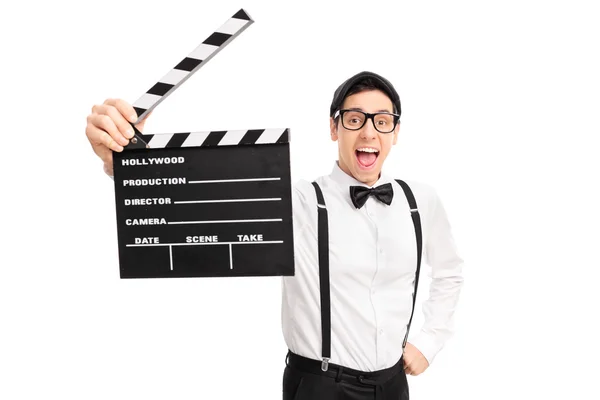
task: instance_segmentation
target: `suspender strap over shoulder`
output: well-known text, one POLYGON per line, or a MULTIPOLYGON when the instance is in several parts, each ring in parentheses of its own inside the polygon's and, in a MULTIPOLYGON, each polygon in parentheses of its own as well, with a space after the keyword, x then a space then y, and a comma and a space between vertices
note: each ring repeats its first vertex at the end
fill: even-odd
MULTIPOLYGON (((318 225, 318 247, 319 269, 321 312, 322 348, 322 362, 321 369, 326 372, 331 355, 331 323, 329 257, 328 216, 323 194, 319 186, 316 182, 311 182, 315 189, 317 199, 318 225)), ((402 347, 406 346, 408 336, 414 313, 420 271, 422 248, 422 231, 420 217, 415 198, 409 186, 403 181, 397 179, 398 184, 402 187, 410 207, 411 216, 413 221, 415 232, 417 248, 417 264, 414 282, 413 301, 411 314, 402 347)))
POLYGON ((320 292, 321 316, 322 344, 322 363, 321 370, 327 371, 331 354, 331 325, 330 302, 329 260, 328 218, 324 198, 321 190, 316 182, 313 182, 317 197, 318 215, 318 246, 319 268, 320 292))
POLYGON ((421 223, 416 201, 411 189, 406 182, 396 179, 404 191, 406 197, 409 204, 411 214, 415 231, 417 250, 417 264, 414 283, 413 300, 411 315, 407 327, 406 333, 403 342, 403 350, 405 347, 407 342, 408 336, 414 313, 419 279, 422 253, 422 230, 421 223))

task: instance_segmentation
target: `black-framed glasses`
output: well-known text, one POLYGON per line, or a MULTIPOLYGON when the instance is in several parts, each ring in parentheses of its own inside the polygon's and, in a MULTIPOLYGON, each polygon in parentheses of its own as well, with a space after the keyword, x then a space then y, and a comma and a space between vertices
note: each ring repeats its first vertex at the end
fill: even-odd
POLYGON ((366 113, 362 111, 349 109, 340 109, 334 115, 334 120, 340 115, 343 127, 349 130, 358 130, 362 128, 368 119, 371 119, 374 126, 377 131, 383 133, 391 133, 397 125, 400 116, 397 114, 385 112, 371 113, 366 113))

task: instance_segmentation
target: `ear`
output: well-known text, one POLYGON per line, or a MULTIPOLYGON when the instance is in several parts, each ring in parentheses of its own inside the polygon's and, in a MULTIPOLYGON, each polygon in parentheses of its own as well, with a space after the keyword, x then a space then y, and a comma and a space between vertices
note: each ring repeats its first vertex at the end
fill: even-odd
POLYGON ((395 145, 397 143, 398 135, 400 127, 400 123, 399 121, 394 130, 393 136, 394 135, 393 139, 393 143, 391 144, 395 145))
POLYGON ((333 141, 337 141, 338 139, 338 135, 337 124, 334 119, 330 117, 330 130, 331 140, 333 141))

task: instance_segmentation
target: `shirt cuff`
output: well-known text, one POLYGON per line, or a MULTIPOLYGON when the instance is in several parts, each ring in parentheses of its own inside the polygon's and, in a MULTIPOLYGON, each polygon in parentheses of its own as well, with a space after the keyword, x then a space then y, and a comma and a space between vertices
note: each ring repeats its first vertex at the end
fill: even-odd
POLYGON ((431 365, 435 357, 440 351, 442 346, 440 346, 433 336, 425 332, 421 332, 413 338, 407 341, 410 343, 421 352, 428 362, 430 366, 431 365))

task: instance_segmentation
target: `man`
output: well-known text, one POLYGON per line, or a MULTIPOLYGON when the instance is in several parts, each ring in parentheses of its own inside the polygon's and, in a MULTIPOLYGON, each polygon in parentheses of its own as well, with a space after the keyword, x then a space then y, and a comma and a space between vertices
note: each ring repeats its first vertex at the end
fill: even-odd
MULTIPOLYGON (((338 143, 338 158, 330 175, 320 177, 311 183, 300 179, 293 191, 295 275, 282 278, 282 328, 288 351, 283 377, 283 400, 356 399, 409 399, 406 374, 419 375, 428 367, 452 333, 452 319, 462 284, 462 260, 457 254, 444 208, 434 189, 428 185, 413 181, 397 181, 381 172, 385 160, 398 137, 401 108, 397 91, 388 80, 372 72, 362 72, 345 81, 335 92, 330 109, 330 138, 338 143), (414 306, 415 279, 421 258, 417 251, 422 245, 422 252, 432 269, 430 296, 423 306, 425 321, 421 330, 410 342, 406 341, 414 306)), ((121 151, 133 134, 128 121, 135 122, 134 108, 121 100, 108 99, 103 105, 94 106, 88 120, 86 134, 96 154, 103 159, 106 173, 112 176, 112 151, 121 151)), ((136 126, 143 130, 143 121, 136 126)))

